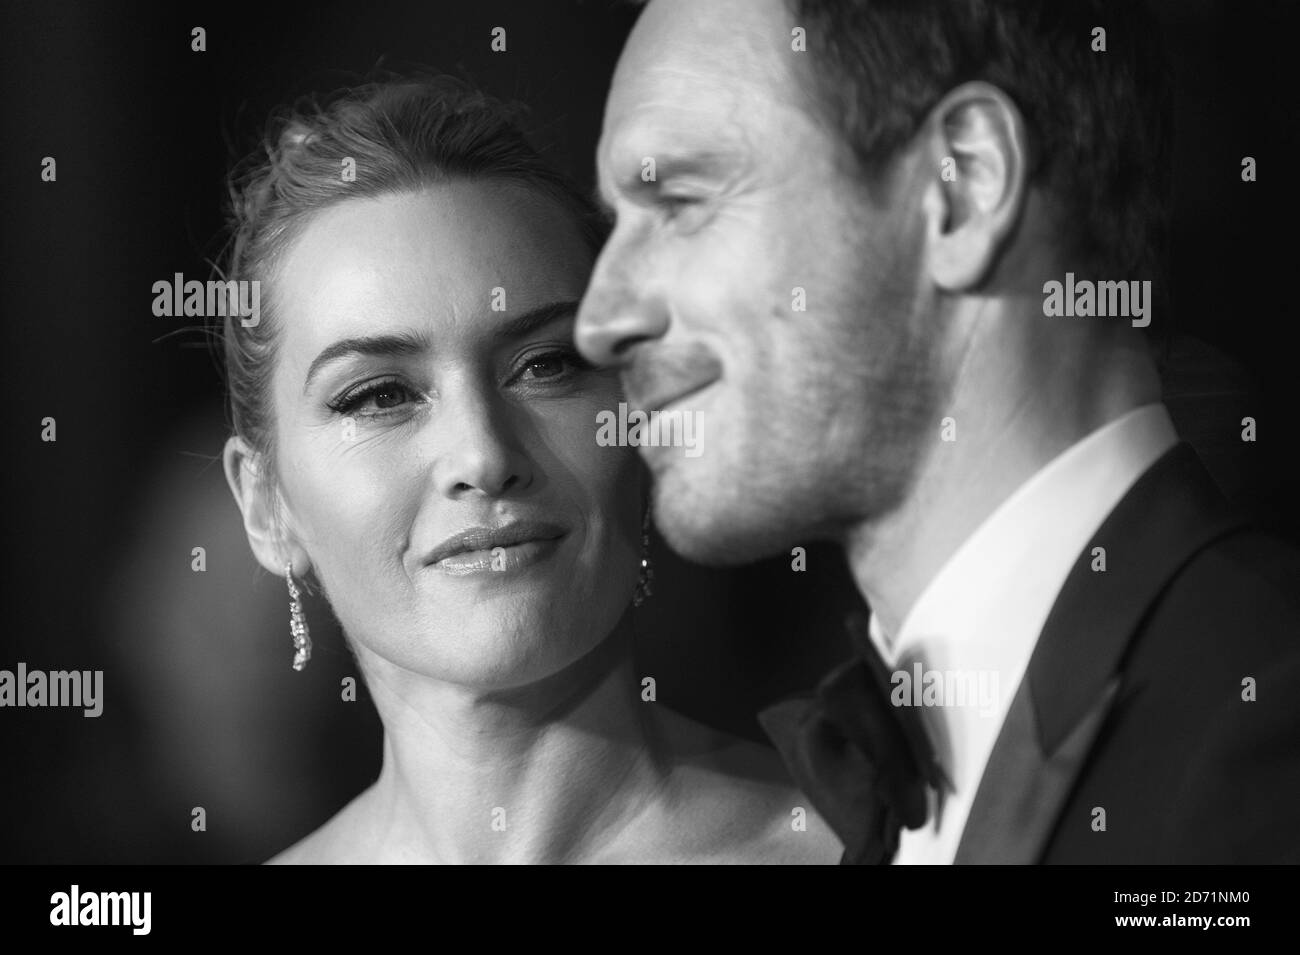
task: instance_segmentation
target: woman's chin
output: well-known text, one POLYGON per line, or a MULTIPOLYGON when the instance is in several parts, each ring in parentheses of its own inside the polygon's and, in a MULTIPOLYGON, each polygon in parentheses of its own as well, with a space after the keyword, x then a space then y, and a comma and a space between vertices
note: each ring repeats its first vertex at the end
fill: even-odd
POLYGON ((614 630, 619 614, 613 612, 608 626, 589 627, 595 622, 557 604, 553 591, 542 600, 517 594, 449 606, 446 602, 436 604, 427 624, 398 646, 370 642, 368 654, 412 675, 440 683, 491 691, 515 688, 539 682, 561 672, 599 645, 614 630), (585 626, 575 626, 576 620, 584 620, 585 626))

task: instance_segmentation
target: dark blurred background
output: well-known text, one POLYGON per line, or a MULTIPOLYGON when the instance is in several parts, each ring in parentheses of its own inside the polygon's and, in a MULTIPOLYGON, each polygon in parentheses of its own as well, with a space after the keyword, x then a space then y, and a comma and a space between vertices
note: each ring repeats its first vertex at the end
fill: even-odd
MULTIPOLYGON (((4 475, 4 607, 0 668, 105 670, 105 713, 95 720, 68 709, 0 709, 0 862, 250 862, 263 860, 315 828, 375 778, 381 730, 362 686, 356 704, 340 701, 340 681, 356 669, 326 606, 307 601, 317 652, 305 673, 291 672, 285 586, 255 566, 218 461, 226 429, 220 380, 201 338, 171 333, 180 323, 152 316, 152 283, 178 272, 203 278, 220 244, 222 181, 231 158, 252 146, 270 109, 303 93, 333 89, 376 67, 428 66, 470 78, 498 96, 527 103, 532 135, 556 164, 589 186, 605 90, 635 9, 609 0, 163 4, 8 2, 0 16, 6 147, 1 151, 4 401, 12 429, 4 475), (494 26, 507 28, 507 53, 489 50, 494 26), (44 156, 57 158, 57 182, 39 180, 44 156), (194 26, 207 30, 207 51, 190 51, 194 26), (57 442, 41 442, 41 421, 57 420, 57 442), (190 830, 195 806, 206 809, 207 832, 190 830), (196 546, 206 548, 206 572, 190 569, 196 546)), ((1160 4, 1176 72, 1178 145, 1171 175, 1176 195, 1172 296, 1180 338, 1170 357, 1166 393, 1177 422, 1231 496, 1285 533, 1298 536, 1296 325, 1287 178, 1294 145, 1294 85, 1284 81, 1294 42, 1292 3, 1169 0, 1160 4), (1238 440, 1245 414, 1258 419, 1258 443, 1238 440), (1258 160, 1259 182, 1240 181, 1243 156, 1258 160)), ((753 711, 781 695, 807 687, 848 651, 838 620, 859 601, 835 549, 811 546, 806 573, 792 573, 789 557, 730 572, 686 566, 654 542, 658 591, 639 616, 641 671, 656 677, 661 700, 705 721, 757 739, 753 711)))

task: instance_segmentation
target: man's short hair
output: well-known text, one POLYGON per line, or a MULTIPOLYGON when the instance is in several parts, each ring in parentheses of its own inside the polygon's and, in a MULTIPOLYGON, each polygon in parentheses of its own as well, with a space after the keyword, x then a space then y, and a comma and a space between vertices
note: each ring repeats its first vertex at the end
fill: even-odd
POLYGON ((797 25, 805 28, 817 111, 839 132, 868 182, 876 180, 942 97, 962 82, 980 80, 996 85, 1016 103, 1028 126, 1031 152, 1030 181, 1043 187, 1059 201, 1062 251, 1068 261, 1108 278, 1161 278, 1167 218, 1171 113, 1167 72, 1156 20, 1139 0, 786 0, 797 25), (1096 28, 1105 30, 1105 52, 1094 51, 1096 28))

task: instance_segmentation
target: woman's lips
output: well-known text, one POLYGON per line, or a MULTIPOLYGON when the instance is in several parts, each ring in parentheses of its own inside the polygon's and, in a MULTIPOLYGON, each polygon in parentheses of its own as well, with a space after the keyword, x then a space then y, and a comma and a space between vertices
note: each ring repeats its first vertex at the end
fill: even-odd
POLYGON ((538 521, 516 520, 501 525, 470 527, 447 538, 428 555, 425 563, 450 574, 461 575, 488 572, 506 572, 527 566, 550 555, 567 532, 558 525, 538 521))
POLYGON ((498 545, 490 549, 463 551, 435 562, 433 566, 451 576, 465 576, 478 574, 507 573, 519 570, 540 562, 553 554, 559 548, 561 537, 543 539, 533 539, 510 545, 498 545))

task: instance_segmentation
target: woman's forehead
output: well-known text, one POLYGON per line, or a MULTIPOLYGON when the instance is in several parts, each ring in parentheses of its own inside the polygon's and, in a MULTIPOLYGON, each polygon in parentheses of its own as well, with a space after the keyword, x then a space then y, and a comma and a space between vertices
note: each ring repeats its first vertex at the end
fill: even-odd
POLYGON ((434 337, 449 333, 474 336, 498 322, 547 303, 578 300, 588 275, 591 259, 575 229, 555 203, 526 189, 463 181, 434 186, 417 193, 402 193, 349 201, 322 211, 302 228, 277 270, 275 296, 286 336, 307 345, 319 339, 373 332, 380 325, 413 329, 434 337))

